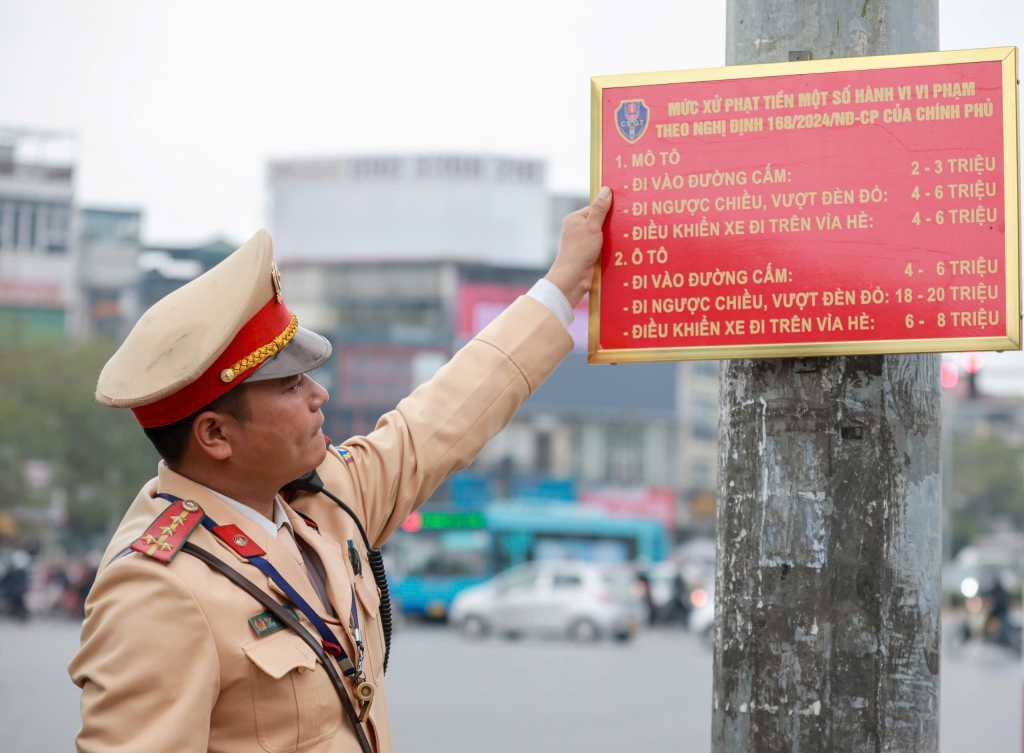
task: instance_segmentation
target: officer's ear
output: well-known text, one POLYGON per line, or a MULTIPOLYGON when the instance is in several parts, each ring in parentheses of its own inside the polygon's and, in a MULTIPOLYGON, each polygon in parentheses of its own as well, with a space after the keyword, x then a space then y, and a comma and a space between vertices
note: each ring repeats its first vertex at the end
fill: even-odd
POLYGON ((227 414, 211 410, 206 410, 199 413, 195 418, 192 425, 191 440, 196 448, 214 460, 221 461, 229 459, 232 455, 232 448, 225 431, 225 423, 238 421, 227 414))
POLYGON ((214 400, 190 418, 190 430, 186 438, 188 446, 181 446, 180 451, 181 458, 185 459, 194 444, 198 451, 215 460, 226 460, 232 456, 229 438, 232 432, 225 432, 225 427, 229 428, 248 423, 251 419, 251 411, 249 403, 249 385, 244 382, 214 400))

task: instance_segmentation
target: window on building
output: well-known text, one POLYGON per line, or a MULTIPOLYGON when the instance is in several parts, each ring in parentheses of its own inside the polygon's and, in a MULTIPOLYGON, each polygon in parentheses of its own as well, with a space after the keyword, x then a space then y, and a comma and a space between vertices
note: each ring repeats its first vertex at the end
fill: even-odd
POLYGON ((691 468, 691 488, 696 489, 705 490, 710 488, 712 483, 711 473, 711 469, 707 462, 699 461, 693 464, 691 468))
POLYGON ((644 438, 642 481, 646 484, 668 485, 673 483, 675 450, 675 428, 667 424, 656 424, 652 423, 645 426, 643 430, 644 438))
POLYGON ((716 438, 716 418, 714 405, 709 397, 699 395, 694 397, 691 406, 691 428, 693 436, 698 439, 710 440, 716 438))
POLYGON ((606 483, 609 479, 609 443, 611 432, 605 423, 588 422, 574 426, 572 458, 574 474, 580 483, 589 485, 606 483))
POLYGON ((627 484, 635 484, 641 481, 643 441, 641 428, 637 426, 621 425, 613 425, 608 427, 607 446, 608 455, 607 470, 607 480, 612 483, 627 484))
POLYGON ((21 240, 23 236, 23 223, 22 218, 24 205, 20 204, 15 204, 12 220, 13 224, 12 229, 12 246, 18 249, 21 245, 21 240))
POLYGON ((694 372, 696 375, 708 377, 717 377, 718 369, 717 363, 713 361, 698 361, 694 363, 694 372))
POLYGON ((28 232, 28 247, 33 249, 37 246, 37 242, 39 235, 38 231, 40 224, 40 208, 33 205, 29 207, 28 232))
POLYGON ((81 237, 86 241, 110 241, 135 244, 139 242, 139 215, 134 212, 93 210, 85 210, 82 215, 82 226, 81 237))
POLYGON ((67 251, 69 227, 69 215, 67 207, 57 206, 51 206, 47 215, 46 234, 46 252, 51 253, 63 253, 67 251))
POLYGON ((534 467, 536 474, 540 476, 546 475, 551 472, 552 460, 552 438, 550 433, 546 432, 538 432, 535 436, 535 444, 534 467))

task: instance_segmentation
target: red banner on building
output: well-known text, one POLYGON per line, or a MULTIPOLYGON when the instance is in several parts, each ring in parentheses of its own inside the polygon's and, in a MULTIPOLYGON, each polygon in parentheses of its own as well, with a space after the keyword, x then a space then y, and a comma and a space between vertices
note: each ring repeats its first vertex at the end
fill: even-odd
POLYGON ((591 309, 589 353, 591 362, 1004 349, 1020 348, 1016 47, 987 50, 820 61, 594 79, 593 189, 606 184, 616 192, 591 309))
POLYGON ((579 494, 579 504, 584 507, 589 507, 602 510, 608 514, 620 517, 631 517, 657 519, 669 533, 674 532, 676 517, 676 494, 671 488, 657 487, 609 487, 607 488, 594 488, 581 490, 579 494))

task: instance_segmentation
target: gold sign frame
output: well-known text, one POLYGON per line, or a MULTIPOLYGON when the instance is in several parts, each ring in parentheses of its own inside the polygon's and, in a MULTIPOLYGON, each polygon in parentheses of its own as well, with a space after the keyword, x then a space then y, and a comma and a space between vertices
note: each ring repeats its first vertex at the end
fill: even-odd
POLYGON ((1007 337, 987 337, 769 344, 760 345, 647 348, 604 350, 600 348, 601 263, 595 265, 589 301, 588 338, 588 364, 681 360, 702 360, 860 355, 1021 349, 1021 262, 1017 47, 1013 47, 805 61, 591 77, 591 176, 590 197, 593 202, 602 185, 602 94, 607 89, 652 85, 789 76, 810 73, 827 73, 983 62, 1001 62, 1003 107, 1005 239, 1005 261, 1008 281, 1006 307, 1007 337))

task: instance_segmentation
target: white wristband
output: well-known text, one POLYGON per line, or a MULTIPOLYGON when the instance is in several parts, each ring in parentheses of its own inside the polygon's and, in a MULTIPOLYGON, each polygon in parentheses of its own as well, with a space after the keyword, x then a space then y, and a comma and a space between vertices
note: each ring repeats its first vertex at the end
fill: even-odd
POLYGON ((554 283, 542 278, 535 283, 527 293, 529 297, 533 298, 548 308, 568 330, 574 320, 574 312, 567 299, 560 289, 554 283))

